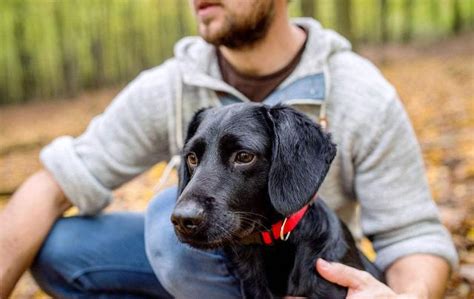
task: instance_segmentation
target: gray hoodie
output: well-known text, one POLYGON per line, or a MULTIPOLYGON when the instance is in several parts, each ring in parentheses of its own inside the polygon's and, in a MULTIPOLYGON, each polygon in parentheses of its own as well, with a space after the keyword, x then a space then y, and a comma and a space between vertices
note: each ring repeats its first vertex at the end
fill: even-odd
MULTIPOLYGON (((394 89, 371 63, 351 51, 349 42, 333 31, 324 29, 313 19, 295 19, 296 24, 304 27, 308 33, 306 47, 300 62, 292 74, 264 102, 268 104, 283 102, 303 111, 317 121, 326 120, 334 141, 338 146, 338 153, 319 192, 321 196, 353 230, 356 235, 362 233, 372 241, 377 254, 376 264, 383 270, 401 256, 417 253, 428 253, 443 257, 453 266, 457 266, 457 255, 448 232, 440 223, 436 207, 432 200, 425 175, 420 149, 409 121, 394 89)), ((86 131, 79 138, 60 137, 44 148, 41 154, 41 161, 57 180, 67 196, 80 210, 82 214, 96 214, 112 201, 112 190, 148 169, 159 161, 167 160, 178 154, 183 144, 184 130, 193 113, 200 108, 249 101, 242 93, 222 81, 214 48, 199 37, 186 37, 175 46, 175 57, 157 67, 143 72, 118 95, 104 113, 94 118, 86 131)))

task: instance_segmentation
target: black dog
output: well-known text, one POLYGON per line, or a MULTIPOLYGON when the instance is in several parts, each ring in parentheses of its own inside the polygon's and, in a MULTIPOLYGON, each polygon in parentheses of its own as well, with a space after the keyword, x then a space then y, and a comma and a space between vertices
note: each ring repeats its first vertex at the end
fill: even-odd
POLYGON ((270 107, 257 104, 237 104, 218 108, 204 109, 197 112, 189 125, 182 156, 180 171, 179 197, 171 219, 180 240, 196 248, 205 249, 224 247, 235 264, 239 276, 243 281, 247 298, 271 298, 284 295, 305 296, 312 298, 345 298, 348 289, 330 283, 322 278, 315 270, 315 261, 319 257, 369 271, 380 279, 380 275, 358 250, 348 229, 326 205, 316 195, 336 153, 336 147, 319 127, 303 114, 285 106, 270 107))

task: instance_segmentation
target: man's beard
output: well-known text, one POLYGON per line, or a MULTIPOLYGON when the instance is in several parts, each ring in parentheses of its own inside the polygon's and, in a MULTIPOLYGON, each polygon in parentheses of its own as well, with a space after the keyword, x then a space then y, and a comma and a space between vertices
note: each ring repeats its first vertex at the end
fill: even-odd
POLYGON ((251 47, 264 37, 266 34, 274 17, 274 5, 273 1, 263 1, 257 0, 255 9, 248 15, 244 17, 239 17, 235 15, 227 15, 224 23, 221 29, 217 32, 213 34, 208 34, 205 32, 201 32, 201 35, 207 42, 216 46, 224 46, 233 49, 246 48, 251 47))

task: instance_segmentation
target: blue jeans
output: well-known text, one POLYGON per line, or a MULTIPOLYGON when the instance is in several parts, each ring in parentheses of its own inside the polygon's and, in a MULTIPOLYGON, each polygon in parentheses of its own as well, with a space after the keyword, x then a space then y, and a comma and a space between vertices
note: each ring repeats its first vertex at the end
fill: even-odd
POLYGON ((145 215, 137 213, 116 213, 92 217, 80 217, 62 218, 56 223, 39 253, 31 269, 32 274, 42 289, 56 298, 237 298, 242 297, 240 280, 234 275, 225 256, 219 251, 202 251, 191 248, 179 242, 174 233, 170 218, 177 194, 177 188, 170 188, 161 193, 151 202, 145 215))

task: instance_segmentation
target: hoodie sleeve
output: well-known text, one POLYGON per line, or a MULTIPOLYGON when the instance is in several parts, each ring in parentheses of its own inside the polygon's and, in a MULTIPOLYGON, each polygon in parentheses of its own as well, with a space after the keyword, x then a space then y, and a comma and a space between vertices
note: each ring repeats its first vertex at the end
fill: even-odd
POLYGON ((363 232, 372 242, 377 253, 376 264, 382 269, 386 269, 397 259, 411 254, 422 253, 440 256, 449 262, 452 267, 456 267, 458 261, 455 249, 448 232, 440 222, 437 208, 432 199, 425 173, 421 152, 414 133, 407 115, 395 94, 393 99, 387 101, 385 106, 374 114, 371 118, 371 124, 364 134, 360 134, 360 145, 355 157, 355 191, 361 205, 361 221, 363 232))
POLYGON ((67 136, 58 138, 44 148, 40 154, 40 158, 45 168, 51 172, 70 201, 79 208, 81 214, 91 215, 99 212, 110 203, 112 196, 112 190, 141 173, 156 163, 169 157, 168 134, 167 122, 169 105, 173 97, 170 66, 166 64, 142 73, 123 90, 113 101, 104 113, 94 118, 86 130, 81 136, 74 138, 67 136))
POLYGON ((395 90, 385 79, 376 67, 353 52, 346 51, 333 56, 330 61, 330 68, 332 76, 331 99, 332 130, 340 136, 338 150, 344 166, 342 174, 351 198, 356 198, 360 204, 360 219, 363 232, 372 242, 377 254, 376 263, 379 268, 385 270, 397 259, 411 254, 422 253, 434 255, 444 258, 454 268, 458 263, 457 254, 449 233, 440 221, 437 208, 432 198, 425 172, 421 151, 409 119, 395 90))

